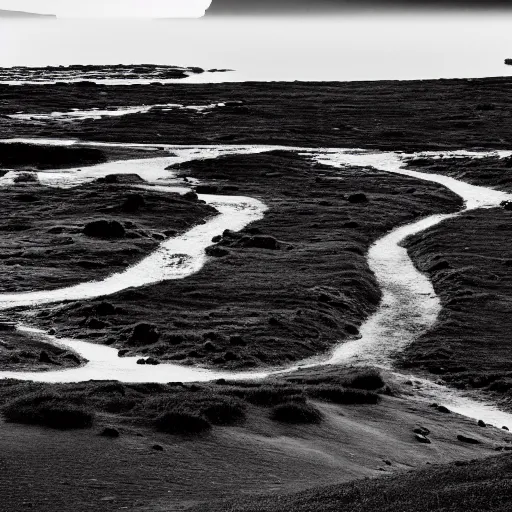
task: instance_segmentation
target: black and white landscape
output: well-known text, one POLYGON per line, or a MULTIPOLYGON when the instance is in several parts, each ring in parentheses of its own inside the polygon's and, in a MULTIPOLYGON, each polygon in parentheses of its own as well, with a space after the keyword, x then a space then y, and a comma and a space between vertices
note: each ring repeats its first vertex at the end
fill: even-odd
MULTIPOLYGON (((185 20, 59 20, 59 1, 40 6, 58 18, 2 20, 0 26, 0 161, 0 490, 0 511, 192 511, 203 512, 340 511, 509 511, 511 502, 512 354, 510 347, 512 284, 512 183, 511 36, 498 30, 512 15, 499 3, 471 2, 360 2, 354 15, 355 2, 262 2, 215 0, 197 6, 205 18, 185 20), (422 56, 408 66, 407 44, 422 56), (183 50, 174 43, 188 33, 191 42, 183 50), (429 45, 428 30, 436 25, 438 38, 429 45), (359 80, 365 67, 374 65, 369 80, 359 80), (360 62, 370 48, 376 60, 360 62), (89 30, 94 39, 78 37, 89 30)), ((119 16, 132 15, 142 4, 131 2, 119 16)))

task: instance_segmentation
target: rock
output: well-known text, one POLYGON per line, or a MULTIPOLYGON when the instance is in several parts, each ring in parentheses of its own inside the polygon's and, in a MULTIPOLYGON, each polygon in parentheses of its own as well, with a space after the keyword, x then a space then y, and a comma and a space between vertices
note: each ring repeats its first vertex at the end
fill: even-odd
POLYGON ((41 351, 39 358, 39 360, 41 363, 52 364, 57 364, 49 355, 46 351, 41 351))
POLYGON ((143 195, 138 193, 134 193, 127 196, 121 207, 124 212, 132 213, 137 211, 145 206, 145 200, 143 195))
POLYGON ((120 432, 116 429, 112 427, 105 427, 100 433, 99 435, 103 437, 112 438, 117 438, 120 436, 120 432))
POLYGON ((98 183, 115 184, 131 184, 144 183, 144 180, 137 174, 132 173, 130 174, 111 174, 97 180, 98 183))
POLYGON ((481 442, 480 441, 473 438, 462 435, 457 435, 457 439, 462 442, 469 444, 481 444, 481 442))
POLYGON ((203 346, 204 350, 208 351, 209 352, 213 352, 217 351, 217 347, 210 341, 207 341, 203 346))
POLYGON ((483 420, 479 420, 478 422, 478 426, 481 427, 487 427, 487 425, 483 420))
POLYGON ((137 363, 139 365, 145 365, 146 363, 146 359, 142 358, 138 360, 137 363))
POLYGON ((191 202, 196 202, 199 200, 198 196, 195 192, 191 191, 188 192, 182 196, 183 198, 184 199, 191 202))
POLYGON ((505 64, 508 65, 512 65, 512 58, 509 58, 505 59, 505 64))
POLYGON ((359 193, 355 193, 348 196, 348 201, 353 204, 357 204, 366 203, 368 202, 368 198, 366 194, 362 192, 357 192, 359 193))
POLYGON ((102 316, 107 316, 112 315, 116 313, 116 308, 111 303, 104 301, 94 306, 94 311, 97 315, 102 316))
POLYGON ((421 435, 426 437, 427 436, 431 433, 429 429, 421 426, 419 427, 417 427, 412 431, 416 434, 421 435))
POLYGON ((431 441, 426 436, 419 434, 415 434, 415 438, 419 443, 426 444, 431 444, 431 441))
POLYGON ((156 444, 152 446, 152 448, 153 450, 163 452, 164 450, 163 446, 159 445, 160 444, 156 444))
POLYGON ((160 361, 153 357, 148 357, 150 358, 146 359, 146 365, 154 365, 152 366, 160 365, 160 361))
POLYGON ((128 349, 122 349, 118 351, 118 357, 123 357, 130 352, 129 351, 128 349))
POLYGON ((223 247, 217 246, 211 246, 206 248, 205 253, 209 256, 219 258, 229 255, 229 250, 223 247))
POLYGON ((348 334, 353 335, 359 335, 359 329, 355 326, 351 324, 346 324, 345 326, 345 330, 348 334))
POLYGON ((101 219, 103 220, 94 221, 87 223, 84 228, 83 233, 87 236, 97 238, 103 238, 107 239, 118 238, 123 238, 125 235, 125 229, 121 223, 117 221, 113 220, 107 221, 109 220, 101 219))
POLYGON ((507 426, 503 426, 502 429, 502 430, 509 431, 509 428, 507 426))
POLYGON ((132 334, 128 341, 131 345, 147 345, 152 344, 157 342, 160 337, 160 333, 158 331, 156 326, 152 324, 144 323, 138 323, 133 329, 132 334))
POLYGON ((452 412, 449 409, 444 406, 438 406, 437 409, 439 412, 447 414, 452 412))
POLYGON ((229 107, 233 108, 240 107, 244 105, 244 101, 238 100, 230 100, 224 102, 225 107, 229 107))
POLYGON ((102 320, 100 320, 96 318, 90 318, 87 323, 87 327, 90 329, 102 329, 109 326, 110 325, 109 323, 102 320))
POLYGON ((214 243, 218 243, 222 240, 222 236, 218 235, 214 237, 213 236, 212 241, 214 243))
POLYGON ((226 352, 224 356, 224 360, 227 362, 234 361, 238 359, 238 356, 232 352, 228 351, 229 352, 226 352))
POLYGON ((48 335, 53 336, 56 334, 56 329, 54 328, 52 328, 48 330, 48 335))
POLYGON ((234 335, 230 337, 229 342, 231 345, 236 346, 247 346, 247 342, 239 335, 234 335))
POLYGON ((508 211, 512 211, 512 201, 503 201, 500 205, 503 209, 508 211))

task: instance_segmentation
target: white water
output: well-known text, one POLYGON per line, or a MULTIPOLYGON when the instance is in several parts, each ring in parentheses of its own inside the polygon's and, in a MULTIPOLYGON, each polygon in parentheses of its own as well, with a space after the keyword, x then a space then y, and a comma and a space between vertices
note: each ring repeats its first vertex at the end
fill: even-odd
MULTIPOLYGON (((393 365, 393 355, 408 345, 435 323, 440 310, 440 303, 428 278, 417 271, 404 248, 399 245, 405 237, 422 231, 454 215, 435 215, 396 229, 376 242, 369 251, 368 261, 383 291, 383 299, 378 311, 363 324, 358 338, 339 344, 328 357, 319 357, 291 367, 257 372, 223 372, 171 364, 152 366, 137 365, 138 357, 119 358, 117 349, 72 339, 55 338, 35 329, 24 327, 20 329, 51 343, 73 350, 88 360, 88 364, 76 369, 47 372, 0 372, 0 378, 13 378, 46 382, 76 382, 88 380, 115 380, 126 382, 210 381, 216 379, 259 379, 302 368, 341 363, 371 365, 390 370, 393 365)), ((164 242, 157 251, 124 272, 97 282, 87 283, 59 290, 0 295, 0 309, 95 297, 111 294, 129 287, 135 287, 170 279, 179 279, 198 271, 205 263, 204 249, 211 243, 211 238, 228 228, 238 230, 262 216, 265 206, 253 198, 217 196, 200 196, 221 211, 219 215, 205 224, 195 227, 184 235, 164 242)), ((324 164, 339 167, 346 165, 364 167, 370 166, 382 171, 397 173, 443 184, 464 198, 468 209, 496 206, 509 197, 506 193, 461 182, 452 178, 402 169, 404 162, 411 157, 443 158, 468 156, 478 158, 489 155, 508 156, 510 152, 473 153, 464 151, 410 155, 337 149, 309 150, 294 148, 324 164)), ((114 172, 136 172, 162 190, 175 190, 172 172, 162 170, 170 164, 201 158, 211 158, 228 153, 256 153, 276 148, 254 146, 193 148, 180 146, 136 145, 150 149, 159 147, 173 152, 176 156, 104 164, 80 170, 39 172, 42 183, 67 187, 114 172)), ((421 400, 442 402, 456 412, 494 424, 512 426, 512 416, 487 403, 476 401, 455 390, 415 377, 415 396, 421 400)), ((62 141, 66 146, 76 142, 62 141)), ((56 144, 60 141, 44 141, 56 144)))
POLYGON ((82 110, 76 109, 66 112, 61 112, 57 111, 47 114, 25 113, 21 112, 9 115, 6 117, 22 121, 50 121, 73 122, 87 120, 99 120, 106 117, 122 117, 127 115, 148 113, 153 110, 157 110, 163 112, 178 110, 192 110, 199 113, 204 113, 217 107, 223 106, 222 102, 221 104, 197 105, 184 106, 180 104, 159 104, 128 107, 117 107, 109 109, 98 109, 98 108, 82 110))

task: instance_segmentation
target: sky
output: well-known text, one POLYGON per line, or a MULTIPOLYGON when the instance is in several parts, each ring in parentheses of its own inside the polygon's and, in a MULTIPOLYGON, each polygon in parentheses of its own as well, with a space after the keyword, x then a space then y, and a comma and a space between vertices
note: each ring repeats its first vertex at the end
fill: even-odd
POLYGON ((212 0, 0 0, 0 9, 49 14, 55 14, 60 17, 147 17, 151 18, 158 17, 202 17, 212 0))

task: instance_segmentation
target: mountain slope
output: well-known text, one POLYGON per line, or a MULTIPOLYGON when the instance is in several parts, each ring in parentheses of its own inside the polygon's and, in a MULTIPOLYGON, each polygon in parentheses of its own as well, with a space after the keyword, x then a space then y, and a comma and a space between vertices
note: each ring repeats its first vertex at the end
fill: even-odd
POLYGON ((359 9, 413 8, 482 8, 499 7, 503 8, 510 7, 510 0, 213 0, 211 5, 207 12, 207 16, 215 15, 268 14, 320 14, 359 9))

